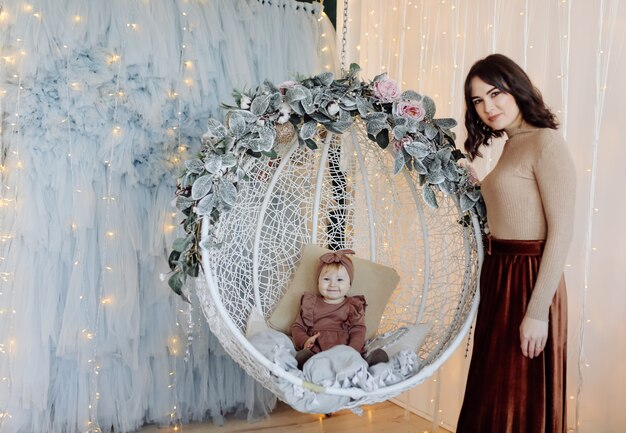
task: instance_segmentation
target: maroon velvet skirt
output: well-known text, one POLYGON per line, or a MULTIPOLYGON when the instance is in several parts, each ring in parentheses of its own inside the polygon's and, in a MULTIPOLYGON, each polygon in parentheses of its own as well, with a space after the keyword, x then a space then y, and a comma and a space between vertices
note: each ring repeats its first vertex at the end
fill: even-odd
POLYGON ((548 338, 545 349, 539 356, 532 359, 523 356, 520 346, 519 328, 525 313, 538 273, 544 241, 496 240, 492 239, 483 263, 480 282, 480 301, 475 329, 473 350, 464 400, 456 432, 463 433, 566 433, 566 397, 565 393, 567 350, 567 304, 565 281, 561 279, 550 308, 548 338))

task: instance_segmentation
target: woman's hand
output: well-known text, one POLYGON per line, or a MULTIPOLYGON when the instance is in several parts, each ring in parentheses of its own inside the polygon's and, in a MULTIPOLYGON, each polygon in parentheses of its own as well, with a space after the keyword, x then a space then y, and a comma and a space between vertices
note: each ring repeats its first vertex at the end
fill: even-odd
POLYGON ((547 341, 548 333, 548 322, 536 319, 525 317, 520 326, 520 331, 521 349, 524 356, 531 358, 537 357, 544 349, 547 341))
POLYGON ((306 340, 303 346, 303 349, 311 349, 313 346, 316 340, 320 335, 320 332, 317 332, 317 333, 310 337, 306 340))

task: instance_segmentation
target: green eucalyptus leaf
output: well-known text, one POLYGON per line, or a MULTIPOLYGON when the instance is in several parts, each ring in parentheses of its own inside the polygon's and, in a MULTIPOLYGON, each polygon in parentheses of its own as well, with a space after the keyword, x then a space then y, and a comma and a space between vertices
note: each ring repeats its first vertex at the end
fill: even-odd
POLYGON ((185 196, 180 195, 176 197, 176 208, 181 211, 185 209, 189 208, 193 206, 195 201, 189 197, 185 197, 185 196))
POLYGON ((480 200, 476 202, 476 213, 481 219, 485 219, 487 215, 486 208, 484 202, 481 200, 480 200))
POLYGON ((399 151, 401 152, 397 152, 397 153, 394 160, 394 170, 393 168, 394 175, 397 175, 404 167, 406 162, 405 159, 403 152, 399 151))
POLYGON ((265 125, 257 129, 257 133, 259 134, 259 137, 265 140, 271 141, 273 143, 276 136, 276 132, 275 128, 269 125, 265 125))
POLYGON ((426 112, 425 118, 429 119, 433 119, 435 115, 436 109, 435 103, 434 102, 430 97, 426 96, 424 96, 422 100, 422 104, 426 112))
POLYGON ((221 163, 222 167, 226 168, 230 168, 236 166, 237 164, 237 158, 235 155, 231 154, 226 154, 221 156, 221 163))
POLYGON ((462 194, 460 198, 460 203, 461 211, 466 212, 464 211, 468 211, 474 207, 475 203, 475 201, 470 198, 467 194, 462 194))
POLYGON ((189 243, 189 239, 187 238, 179 238, 175 239, 172 245, 173 252, 174 251, 180 253, 184 251, 189 243))
POLYGON ((250 112, 256 116, 260 116, 264 114, 267 109, 269 105, 269 95, 258 95, 252 102, 250 108, 250 112))
POLYGON ((332 83, 334 79, 334 74, 330 72, 323 72, 317 76, 323 86, 330 86, 332 83))
POLYGON ((315 121, 310 121, 303 124, 299 132, 299 136, 304 140, 310 139, 314 137, 317 131, 317 122, 315 121))
POLYGON ((419 159, 422 159, 430 153, 430 149, 426 144, 419 142, 413 142, 405 145, 404 149, 412 156, 419 159))
POLYGON ((235 113, 246 121, 246 123, 253 123, 257 121, 258 120, 258 116, 254 115, 254 114, 247 110, 230 110, 229 112, 231 116, 235 113))
POLYGON ((304 141, 306 146, 310 149, 313 150, 319 149, 318 148, 316 142, 312 139, 308 139, 304 141))
POLYGON ((368 108, 367 104, 363 98, 357 97, 356 100, 356 106, 359 113, 361 117, 366 118, 368 114, 368 108))
POLYGON ((299 116, 303 116, 304 114, 304 110, 300 101, 293 101, 295 102, 290 102, 289 105, 294 113, 295 113, 299 116))
POLYGON ((209 215, 217 205, 217 202, 215 194, 210 193, 198 202, 196 207, 195 212, 198 216, 209 215))
POLYGON ((456 190, 454 182, 449 181, 451 180, 445 179, 442 183, 438 184, 439 189, 444 193, 448 195, 454 195, 456 190))
POLYGON ((327 113, 325 109, 321 109, 318 111, 314 112, 310 114, 310 117, 318 122, 323 124, 331 122, 331 116, 327 113))
POLYGON ((385 72, 375 76, 373 80, 373 82, 376 82, 381 81, 387 79, 389 73, 385 72))
POLYGON ((437 208, 439 207, 437 201, 435 193, 431 187, 431 186, 427 184, 423 186, 422 191, 422 196, 426 204, 432 208, 437 208))
POLYGON ((332 122, 325 125, 328 130, 335 133, 340 134, 344 132, 351 126, 353 122, 350 120, 345 120, 347 121, 342 121, 332 122))
POLYGON ((181 276, 182 276, 180 271, 179 271, 172 273, 168 280, 168 284, 172 289, 175 292, 180 295, 182 295, 182 291, 183 283, 181 276))
POLYGON ((286 101, 291 105, 293 103, 306 99, 307 94, 305 92, 303 87, 301 86, 297 86, 295 87, 287 90, 285 97, 286 101))
POLYGON ((198 174, 202 173, 204 170, 204 166, 203 162, 199 159, 196 158, 192 159, 186 160, 184 164, 187 171, 198 174))
POLYGON ((350 95, 346 95, 340 98, 340 105, 342 105, 348 109, 349 109, 353 110, 356 106, 357 102, 356 98, 350 95))
POLYGON ((401 126, 395 125, 392 131, 393 135, 396 140, 401 140, 408 133, 408 129, 404 126, 401 126))
POLYGON ((222 159, 220 155, 214 154, 210 154, 212 155, 207 156, 204 167, 209 173, 214 174, 218 174, 222 167, 222 159))
POLYGON ((226 205, 232 206, 236 203, 237 199, 237 190, 234 184, 231 182, 221 179, 219 184, 219 188, 218 192, 219 196, 226 205))
POLYGON ((231 133, 235 136, 240 137, 246 132, 246 121, 243 116, 235 112, 234 112, 229 115, 228 122, 231 133))
POLYGON ((450 162, 444 165, 443 166, 443 173, 447 180, 454 182, 456 182, 460 179, 460 175, 456 167, 456 163, 450 162))
POLYGON ((366 122, 373 121, 387 122, 387 114, 383 112, 370 112, 365 120, 368 121, 366 122))
POLYGON ((383 149, 384 149, 388 146, 389 142, 389 133, 387 129, 383 129, 376 135, 376 139, 375 140, 378 145, 383 149))
POLYGON ((277 111, 279 108, 283 101, 282 94, 278 91, 273 92, 269 97, 269 106, 267 111, 272 112, 277 111))
POLYGON ((366 127, 367 133, 373 136, 377 136, 382 130, 386 130, 388 126, 387 119, 383 120, 376 118, 366 120, 366 127))
POLYGON ((424 132, 428 140, 432 140, 436 137, 438 133, 438 129, 430 124, 426 123, 424 126, 424 132))
POLYGON ((416 171, 416 172, 422 176, 425 176, 428 172, 428 170, 424 164, 420 159, 413 159, 413 164, 416 171))
POLYGON ((446 179, 441 170, 437 171, 430 171, 426 174, 426 178, 429 183, 432 184, 437 185, 445 181, 445 179, 446 179))
POLYGON ((478 189, 473 189, 466 192, 466 193, 471 200, 476 201, 480 200, 481 196, 480 190, 478 189))
POLYGON ((210 118, 207 123, 207 133, 210 138, 214 138, 219 140, 223 139, 226 135, 226 128, 218 121, 216 119, 210 118))
POLYGON ((269 150, 273 147, 273 141, 269 139, 265 138, 256 138, 252 139, 247 139, 244 141, 242 141, 242 145, 248 148, 253 152, 261 154, 263 152, 269 150))
POLYGON ((197 278, 199 274, 199 269, 200 265, 199 262, 193 262, 193 263, 189 265, 186 269, 186 274, 194 278, 197 278))
POLYGON ((168 264, 170 268, 170 270, 174 271, 175 270, 179 260, 181 253, 180 251, 172 250, 168 258, 168 264))
POLYGON ((194 200, 198 200, 202 198, 210 192, 212 188, 213 184, 213 175, 206 175, 198 178, 193 184, 191 192, 191 198, 194 200))
POLYGON ((417 102, 418 102, 422 101, 423 97, 423 96, 416 92, 411 90, 406 90, 400 95, 400 99, 405 100, 413 100, 417 102))
POLYGON ((316 111, 316 107, 313 103, 312 98, 304 98, 306 99, 300 101, 301 104, 303 109, 306 114, 310 114, 316 111))
POLYGON ((433 123, 441 128, 450 129, 456 126, 457 124, 456 120, 451 118, 442 118, 440 119, 435 119, 434 118, 433 123))
POLYGON ((236 176, 238 180, 243 180, 247 178, 247 174, 245 170, 241 167, 237 167, 236 172, 236 176))
POLYGON ((271 159, 275 159, 278 158, 278 153, 274 150, 273 149, 271 150, 262 152, 263 155, 271 159))

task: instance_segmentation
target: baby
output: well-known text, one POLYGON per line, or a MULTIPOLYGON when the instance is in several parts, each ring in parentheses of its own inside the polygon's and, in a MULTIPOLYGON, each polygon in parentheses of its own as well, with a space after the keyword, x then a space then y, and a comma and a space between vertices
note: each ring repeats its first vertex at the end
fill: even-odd
MULTIPOLYGON (((354 254, 353 250, 341 250, 321 255, 317 271, 317 277, 319 294, 307 293, 303 294, 299 313, 291 328, 292 337, 297 351, 296 357, 299 370, 303 367, 304 363, 315 354, 341 344, 349 345, 363 355, 366 331, 365 320, 365 309, 367 305, 364 296, 360 295, 352 296, 346 296, 351 286, 354 268, 352 261, 346 254, 354 254)), ((388 356, 382 349, 376 349, 365 358, 369 366, 382 362, 388 362, 388 356)))

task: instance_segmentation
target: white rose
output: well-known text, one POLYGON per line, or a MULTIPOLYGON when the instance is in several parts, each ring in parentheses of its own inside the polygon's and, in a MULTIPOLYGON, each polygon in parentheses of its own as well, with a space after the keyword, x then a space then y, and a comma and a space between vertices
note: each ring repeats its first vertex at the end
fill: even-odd
POLYGON ((248 109, 250 108, 251 100, 248 96, 244 95, 243 95, 240 101, 240 108, 244 109, 248 109))

